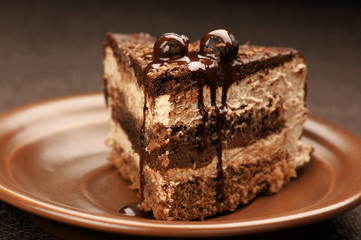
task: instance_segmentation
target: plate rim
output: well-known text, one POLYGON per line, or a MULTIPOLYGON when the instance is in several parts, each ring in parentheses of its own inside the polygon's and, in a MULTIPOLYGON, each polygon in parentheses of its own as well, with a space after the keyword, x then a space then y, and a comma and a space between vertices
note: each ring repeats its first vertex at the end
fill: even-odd
MULTIPOLYGON (((212 222, 207 221, 203 222, 170 222, 158 220, 145 220, 139 221, 135 218, 124 216, 117 217, 113 216, 110 217, 105 214, 90 213, 80 209, 73 209, 69 206, 64 206, 58 203, 54 204, 47 200, 38 197, 24 191, 18 191, 10 182, 6 186, 0 177, 0 200, 25 211, 39 216, 74 226, 107 232, 123 234, 150 236, 191 236, 195 237, 236 235, 251 234, 272 231, 301 226, 324 220, 338 215, 356 207, 361 203, 361 187, 359 192, 356 192, 342 202, 333 203, 319 208, 289 215, 243 222, 242 221, 222 220, 222 223, 212 222)), ((100 107, 105 109, 104 100, 101 101, 102 93, 89 93, 60 97, 48 100, 44 100, 19 107, 0 114, 0 123, 5 119, 13 117, 20 113, 33 108, 48 106, 50 104, 63 103, 67 101, 87 100, 91 99, 93 103, 97 103, 97 106, 92 105, 92 107, 100 107)), ((310 114, 304 129, 310 128, 310 124, 314 124, 325 127, 324 131, 334 131, 346 138, 350 138, 356 146, 361 146, 361 140, 346 130, 310 114)), ((0 132, 0 140, 5 135, 0 132)), ((1 154, 0 156, 0 164, 3 160, 1 154)))

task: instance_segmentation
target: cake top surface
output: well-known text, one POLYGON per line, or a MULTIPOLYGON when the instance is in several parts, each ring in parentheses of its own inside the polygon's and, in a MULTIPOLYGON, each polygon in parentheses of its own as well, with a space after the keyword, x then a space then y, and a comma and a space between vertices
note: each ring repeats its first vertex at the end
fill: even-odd
MULTIPOLYGON (((157 96, 165 94, 170 94, 192 88, 197 84, 194 78, 194 62, 198 62, 203 61, 203 56, 212 60, 210 64, 216 70, 216 76, 214 81, 217 86, 223 86, 223 81, 225 73, 225 68, 219 53, 218 54, 209 53, 203 49, 206 35, 202 40, 188 44, 188 38, 176 34, 171 36, 179 42, 186 41, 180 48, 172 48, 171 44, 175 42, 167 41, 169 34, 163 34, 158 40, 154 37, 146 33, 132 34, 128 34, 108 33, 106 46, 110 46, 120 62, 124 55, 128 56, 133 67, 140 85, 144 84, 149 94, 153 96, 157 96), (158 56, 156 47, 158 42, 161 42, 160 46, 164 43, 168 44, 168 50, 171 53, 161 53, 164 55, 158 56), (178 54, 185 50, 185 54, 178 54), (181 49, 187 45, 187 49, 181 49), (170 55, 176 54, 175 58, 170 55)), ((227 65, 231 65, 234 73, 232 82, 240 80, 246 76, 261 70, 265 70, 276 67, 290 60, 296 55, 300 55, 299 51, 289 48, 267 47, 251 45, 247 43, 239 46, 236 41, 237 46, 232 50, 236 52, 227 65)), ((203 68, 209 68, 209 66, 196 66, 196 69, 203 68)), ((219 44, 210 47, 216 46, 216 51, 223 51, 218 49, 219 44)))
MULTIPOLYGON (((127 52, 138 61, 140 65, 144 68, 153 60, 149 57, 153 54, 154 43, 156 42, 156 38, 147 33, 131 34, 109 33, 108 32, 107 37, 108 41, 111 41, 117 44, 117 47, 127 52)), ((299 52, 295 50, 290 48, 268 47, 251 45, 248 43, 239 46, 238 53, 236 59, 240 64, 246 64, 250 62, 258 61, 274 57, 278 57, 297 53, 299 52)), ((200 42, 199 40, 189 44, 188 51, 190 53, 196 53, 200 51, 200 42)))

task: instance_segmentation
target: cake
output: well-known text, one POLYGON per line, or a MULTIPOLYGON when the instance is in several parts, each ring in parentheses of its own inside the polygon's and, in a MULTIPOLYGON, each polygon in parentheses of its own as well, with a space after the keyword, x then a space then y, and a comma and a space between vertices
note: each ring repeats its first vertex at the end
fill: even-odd
POLYGON ((130 181, 129 187, 139 192, 140 210, 145 211, 152 211, 154 218, 164 220, 186 220, 202 219, 226 211, 233 211, 239 206, 245 205, 261 194, 273 194, 279 192, 285 184, 297 175, 296 170, 310 160, 311 146, 304 144, 301 138, 303 125, 308 113, 306 102, 307 88, 307 69, 303 55, 294 49, 256 46, 248 44, 240 45, 232 33, 228 30, 218 29, 208 33, 199 41, 190 43, 186 36, 168 32, 157 39, 148 34, 122 34, 108 33, 103 44, 104 73, 103 86, 110 118, 110 132, 106 142, 112 149, 108 158, 124 178, 130 181))

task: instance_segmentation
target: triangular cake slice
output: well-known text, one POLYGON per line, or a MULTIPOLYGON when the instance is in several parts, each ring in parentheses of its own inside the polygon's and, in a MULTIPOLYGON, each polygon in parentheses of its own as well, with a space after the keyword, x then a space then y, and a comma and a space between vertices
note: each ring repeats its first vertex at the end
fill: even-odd
POLYGON ((110 133, 106 143, 113 148, 109 158, 123 176, 131 181, 131 188, 139 191, 140 208, 145 211, 152 211, 155 219, 174 220, 185 220, 202 219, 223 211, 233 211, 239 206, 248 203, 258 195, 277 193, 292 177, 296 177, 296 169, 310 160, 311 146, 305 145, 301 139, 303 124, 307 117, 306 97, 307 93, 307 70, 304 57, 297 51, 292 49, 274 48, 238 44, 232 33, 226 30, 216 30, 209 33, 201 40, 188 45, 188 37, 173 34, 164 34, 158 40, 147 34, 107 34, 106 41, 103 46, 104 52, 104 90, 110 115, 110 133))

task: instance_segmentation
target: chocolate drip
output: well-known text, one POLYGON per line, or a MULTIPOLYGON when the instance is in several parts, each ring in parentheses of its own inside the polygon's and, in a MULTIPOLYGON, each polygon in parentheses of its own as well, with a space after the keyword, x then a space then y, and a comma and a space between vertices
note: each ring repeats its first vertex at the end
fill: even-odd
POLYGON ((234 71, 232 64, 238 52, 239 44, 235 37, 229 30, 219 29, 208 33, 202 38, 201 45, 201 54, 207 55, 212 54, 216 56, 225 74, 222 85, 221 107, 218 108, 215 101, 217 85, 217 75, 212 72, 216 69, 213 67, 211 72, 207 72, 210 81, 209 83, 211 91, 211 103, 215 108, 216 116, 216 121, 217 145, 217 155, 218 159, 217 170, 218 174, 217 195, 218 201, 222 202, 224 200, 224 196, 222 158, 222 124, 227 113, 227 109, 226 102, 228 89, 234 80, 234 71))
MULTIPOLYGON (((180 65, 186 65, 192 73, 192 77, 196 79, 198 88, 198 107, 202 117, 202 123, 200 127, 201 143, 201 151, 205 150, 208 145, 206 131, 206 125, 208 121, 208 113, 204 103, 203 91, 205 84, 209 86, 211 97, 211 106, 215 109, 216 119, 215 131, 217 135, 216 146, 218 160, 217 169, 218 175, 217 194, 217 198, 220 203, 224 199, 223 188, 222 148, 222 124, 227 113, 227 109, 226 102, 228 89, 234 80, 234 70, 233 66, 234 60, 238 52, 238 42, 232 33, 226 30, 220 29, 206 34, 202 39, 199 53, 188 53, 188 45, 189 41, 187 37, 172 33, 163 34, 156 42, 154 46, 154 51, 152 55, 148 54, 144 55, 145 58, 153 57, 153 61, 146 67, 145 74, 145 80, 149 71, 157 69, 165 63, 176 63, 180 65), (216 103, 216 93, 219 80, 222 82, 222 88, 221 105, 219 108, 216 103), (218 66, 222 68, 224 72, 224 79, 219 79, 218 80, 217 71, 218 66)), ((144 152, 140 162, 141 186, 142 189, 143 179, 142 170, 144 162, 144 152)), ((144 107, 144 118, 145 120, 146 105, 144 107)), ((141 133, 144 134, 144 122, 141 133)))
POLYGON ((140 173, 139 171, 140 183, 139 181, 140 186, 139 191, 140 189, 140 195, 143 200, 144 198, 144 177, 143 170, 145 158, 145 142, 144 144, 145 138, 144 140, 145 132, 145 120, 147 108, 147 104, 146 91, 144 91, 144 97, 143 116, 143 120, 139 138, 140 140, 141 149, 140 150, 139 168, 140 173))
POLYGON ((232 64, 238 52, 239 45, 233 34, 226 30, 220 29, 207 33, 202 39, 200 49, 200 56, 207 57, 211 60, 212 64, 207 64, 205 68, 207 75, 207 82, 210 88, 211 94, 211 105, 215 107, 216 119, 216 124, 215 131, 217 134, 217 140, 216 145, 218 161, 217 168, 218 177, 217 190, 217 197, 219 202, 222 202, 224 198, 222 158, 222 124, 227 113, 227 109, 226 102, 228 89, 234 80, 234 71, 232 64), (222 84, 222 89, 221 106, 219 109, 216 103, 217 78, 216 70, 217 64, 218 62, 223 69, 225 74, 222 84))
POLYGON ((159 60, 163 58, 178 58, 186 55, 188 51, 188 48, 189 40, 186 36, 182 35, 179 35, 175 33, 165 33, 155 42, 154 47, 154 60, 159 60))
MULTIPOLYGON (((146 54, 143 56, 146 60, 152 57, 153 60, 145 69, 143 77, 143 82, 146 82, 148 72, 152 69, 157 68, 166 62, 176 62, 180 64, 184 64, 188 60, 181 58, 188 53, 188 46, 189 40, 186 36, 173 33, 165 33, 155 42, 153 54, 146 54)), ((139 167, 140 169, 140 194, 143 200, 144 198, 144 178, 143 171, 145 160, 145 138, 144 140, 145 132, 145 121, 147 109, 147 98, 146 91, 144 91, 143 121, 142 126, 140 133, 140 141, 142 145, 142 150, 141 150, 139 167)))
POLYGON ((134 203, 131 203, 124 205, 123 206, 119 208, 118 212, 123 214, 127 216, 138 217, 146 218, 151 219, 153 219, 153 217, 151 213, 142 211, 140 208, 140 203, 138 202, 134 203))
POLYGON ((104 86, 102 86, 105 99, 106 106, 108 106, 108 99, 109 95, 108 90, 108 80, 105 78, 102 79, 102 85, 104 86))
POLYGON ((198 108, 202 116, 202 123, 200 126, 200 133, 202 141, 201 140, 200 149, 201 151, 205 150, 208 146, 206 131, 206 123, 208 120, 208 113, 204 105, 203 96, 203 92, 204 80, 205 76, 204 73, 198 70, 194 74, 197 81, 198 87, 198 108))

